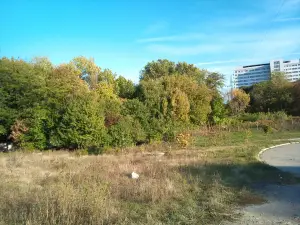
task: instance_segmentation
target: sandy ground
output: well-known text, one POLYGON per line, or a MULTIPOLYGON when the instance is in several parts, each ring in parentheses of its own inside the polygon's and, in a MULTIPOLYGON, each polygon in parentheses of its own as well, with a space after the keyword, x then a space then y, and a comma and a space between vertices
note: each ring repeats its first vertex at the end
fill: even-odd
MULTIPOLYGON (((267 203, 260 205, 255 205, 244 208, 241 212, 243 215, 240 220, 233 223, 223 223, 235 225, 241 224, 250 225, 260 224, 267 225, 300 225, 300 185, 277 185, 264 183, 266 184, 255 184, 254 188, 267 199, 267 203)), ((284 171, 291 172, 297 176, 300 176, 300 144, 292 144, 269 149, 260 155, 261 160, 284 171)))

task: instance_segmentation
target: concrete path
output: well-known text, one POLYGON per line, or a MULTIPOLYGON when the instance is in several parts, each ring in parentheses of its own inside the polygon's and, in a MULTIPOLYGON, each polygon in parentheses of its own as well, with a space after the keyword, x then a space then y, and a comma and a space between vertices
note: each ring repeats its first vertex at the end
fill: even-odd
MULTIPOLYGON (((267 199, 267 203, 260 205, 255 205, 244 208, 241 212, 243 215, 241 219, 233 223, 224 223, 226 224, 237 225, 241 224, 250 225, 262 224, 263 225, 300 225, 300 185, 281 185, 267 184, 267 183, 254 188, 263 196, 267 199)), ((297 176, 300 176, 300 144, 291 144, 274 148, 267 150, 260 155, 261 160, 268 164, 276 167, 284 171, 291 172, 297 176)))
POLYGON ((286 145, 270 149, 267 150, 260 155, 260 159, 266 163, 270 165, 278 168, 284 171, 290 172, 300 177, 300 144, 288 144, 290 145, 286 145))

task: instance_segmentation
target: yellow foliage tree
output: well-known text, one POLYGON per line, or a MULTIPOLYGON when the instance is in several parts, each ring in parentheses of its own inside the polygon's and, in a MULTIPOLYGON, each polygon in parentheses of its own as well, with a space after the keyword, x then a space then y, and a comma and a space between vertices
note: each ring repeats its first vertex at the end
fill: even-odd
POLYGON ((250 95, 246 93, 243 90, 239 89, 235 89, 231 91, 231 94, 232 98, 229 102, 229 106, 231 110, 231 112, 235 115, 245 111, 245 110, 248 106, 250 102, 250 95))

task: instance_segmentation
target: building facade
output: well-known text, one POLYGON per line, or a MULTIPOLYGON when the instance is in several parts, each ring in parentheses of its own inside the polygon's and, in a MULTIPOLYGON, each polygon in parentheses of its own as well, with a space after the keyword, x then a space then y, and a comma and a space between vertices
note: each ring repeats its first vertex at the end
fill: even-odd
POLYGON ((294 60, 285 61, 281 59, 279 60, 271 60, 270 63, 252 65, 237 67, 234 71, 231 81, 233 88, 239 88, 245 86, 250 86, 256 83, 269 80, 272 72, 284 72, 286 77, 288 81, 292 82, 300 79, 300 59, 294 60))

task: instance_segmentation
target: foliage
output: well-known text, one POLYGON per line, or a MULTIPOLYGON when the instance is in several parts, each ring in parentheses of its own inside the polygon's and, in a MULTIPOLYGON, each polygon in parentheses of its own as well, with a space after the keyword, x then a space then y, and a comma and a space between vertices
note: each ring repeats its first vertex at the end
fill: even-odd
POLYGON ((220 90, 224 83, 224 75, 201 69, 192 64, 181 62, 176 63, 165 59, 161 59, 147 63, 141 72, 140 82, 136 85, 132 82, 108 69, 102 69, 94 63, 94 59, 80 56, 75 58, 68 63, 55 66, 46 57, 35 58, 28 62, 21 60, 4 58, 0 59, 0 140, 5 141, 9 140, 14 142, 18 147, 44 150, 65 148, 70 149, 86 149, 92 154, 101 153, 108 147, 123 147, 162 140, 169 141, 176 140, 177 135, 183 132, 190 127, 208 124, 224 126, 240 126, 242 121, 251 122, 260 120, 285 121, 289 118, 287 114, 299 115, 299 83, 292 84, 286 81, 282 74, 273 74, 271 81, 261 83, 245 89, 247 93, 241 90, 234 90, 233 97, 226 108, 220 90), (264 112, 266 113, 244 114, 245 109, 249 112, 264 112), (235 117, 228 117, 230 111, 235 117))
POLYGON ((300 116, 300 81, 298 81, 293 84, 291 92, 292 92, 292 99, 293 99, 291 104, 290 109, 291 114, 298 116, 300 116))
POLYGON ((214 124, 220 124, 225 119, 227 112, 223 101, 224 101, 221 95, 217 94, 212 100, 210 105, 212 110, 210 114, 210 122, 212 122, 214 124))
POLYGON ((244 90, 238 89, 234 89, 236 90, 232 90, 231 96, 232 94, 232 98, 229 102, 229 106, 232 113, 233 114, 235 115, 239 113, 244 112, 248 105, 250 101, 250 96, 243 91, 244 90))
POLYGON ((273 128, 269 125, 265 125, 262 127, 265 134, 266 132, 267 134, 272 132, 273 130, 273 128))
POLYGON ((184 148, 188 147, 191 143, 191 135, 188 133, 179 133, 176 137, 176 141, 180 146, 184 148))
POLYGON ((280 73, 273 73, 270 81, 262 82, 254 85, 252 89, 249 93, 251 98, 251 102, 250 106, 249 111, 254 112, 273 112, 286 110, 287 111, 292 111, 291 106, 293 99, 292 93, 293 85, 285 79, 284 75, 280 73))
POLYGON ((214 90, 216 90, 223 87, 224 85, 224 75, 214 72, 212 73, 208 73, 207 77, 206 78, 206 85, 210 88, 214 90))
POLYGON ((135 144, 133 143, 144 142, 146 138, 146 135, 142 127, 138 121, 129 116, 126 116, 121 119, 118 123, 110 127, 108 133, 110 135, 111 139, 111 146, 116 147, 122 147, 131 146, 135 144))
POLYGON ((157 79, 164 76, 168 76, 174 73, 175 71, 175 63, 165 59, 164 60, 160 59, 159 60, 150 62, 148 63, 147 64, 141 72, 140 77, 141 80, 157 79))
POLYGON ((129 99, 133 98, 133 97, 135 93, 135 87, 133 82, 121 76, 119 76, 116 80, 117 92, 119 97, 123 98, 127 98, 129 99))

